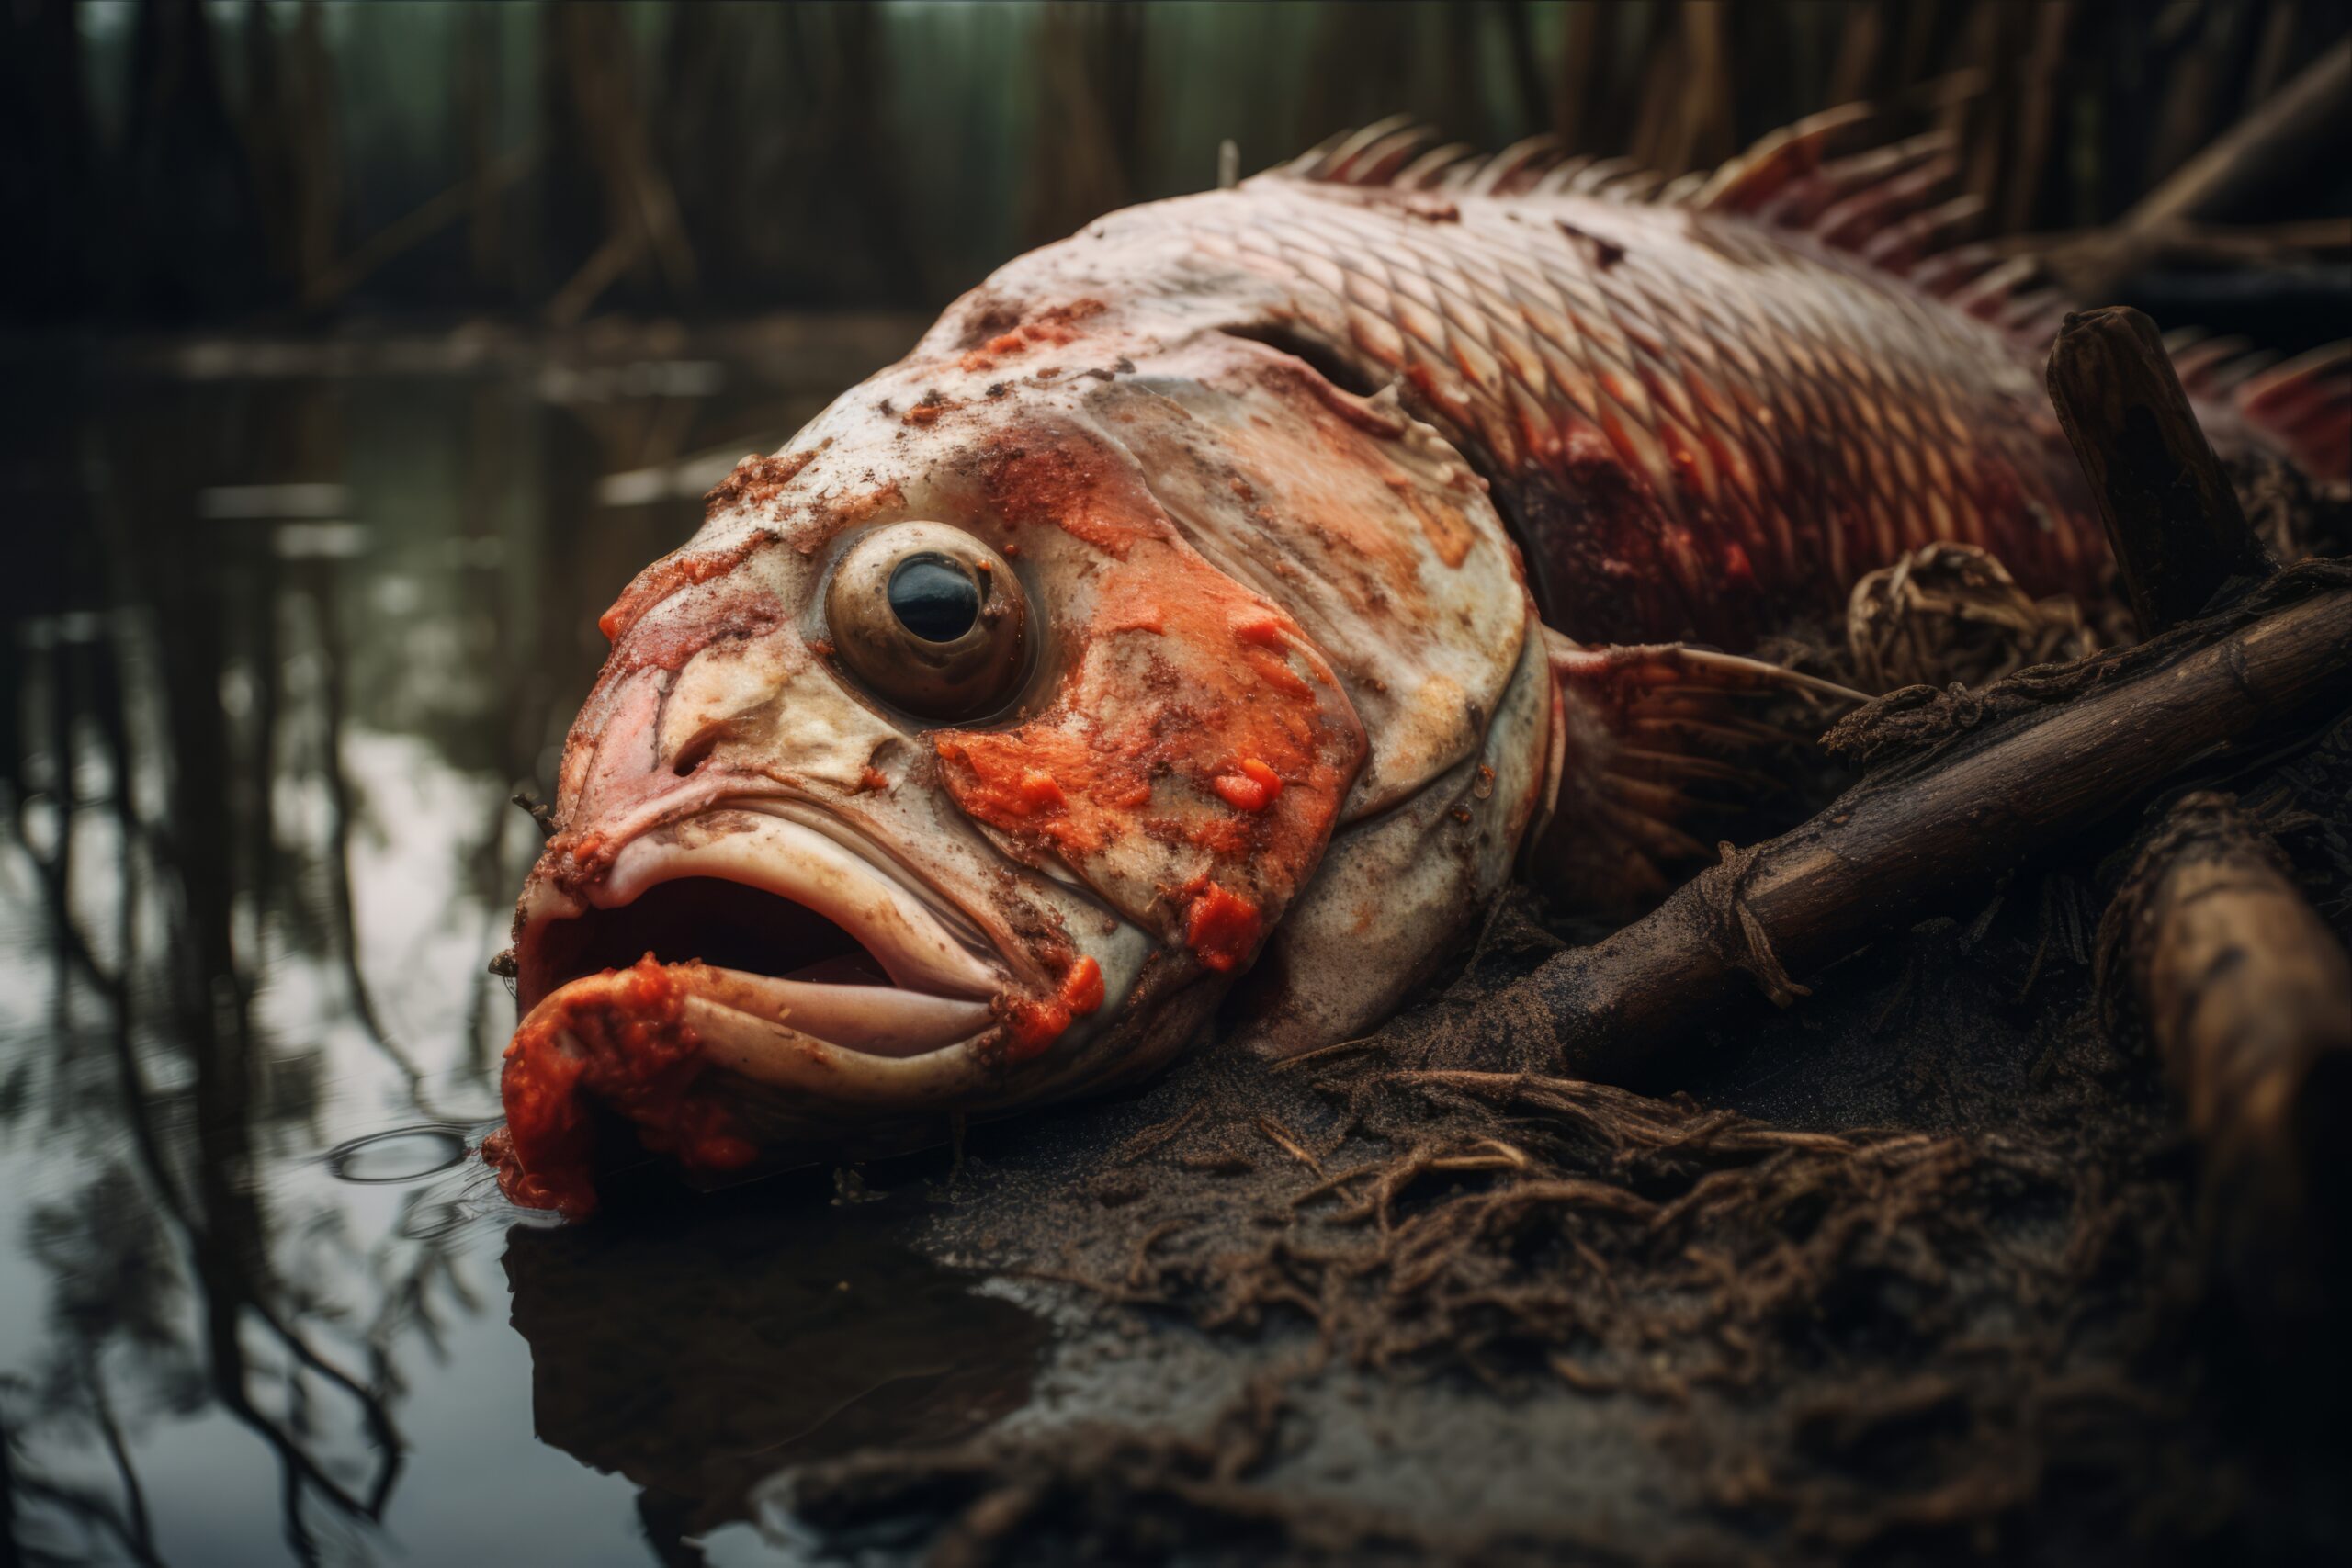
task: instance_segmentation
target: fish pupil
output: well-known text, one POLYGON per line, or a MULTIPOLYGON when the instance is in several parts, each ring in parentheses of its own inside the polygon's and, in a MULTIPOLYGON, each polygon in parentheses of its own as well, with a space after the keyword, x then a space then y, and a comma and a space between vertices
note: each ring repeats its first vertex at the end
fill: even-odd
POLYGON ((979 586, 959 565, 942 554, 923 553, 909 557, 894 568, 888 585, 888 603, 902 625, 918 637, 933 643, 949 643, 966 635, 978 618, 981 603, 979 586))

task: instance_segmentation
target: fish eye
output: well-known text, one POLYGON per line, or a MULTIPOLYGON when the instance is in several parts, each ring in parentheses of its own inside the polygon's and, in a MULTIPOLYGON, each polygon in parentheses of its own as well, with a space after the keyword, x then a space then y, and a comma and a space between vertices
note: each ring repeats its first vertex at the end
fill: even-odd
POLYGON ((985 543, 962 530, 934 522, 906 522, 885 526, 857 540, 841 560, 827 591, 826 617, 836 657, 855 679, 885 702, 926 718, 961 722, 982 716, 1009 701, 1025 671, 1028 652, 1028 607, 1022 584, 1004 559, 985 543))
POLYGON ((890 606, 901 625, 917 637, 933 643, 951 643, 962 636, 978 621, 982 602, 980 590, 971 572, 948 558, 932 551, 902 558, 892 570, 886 592, 890 606))

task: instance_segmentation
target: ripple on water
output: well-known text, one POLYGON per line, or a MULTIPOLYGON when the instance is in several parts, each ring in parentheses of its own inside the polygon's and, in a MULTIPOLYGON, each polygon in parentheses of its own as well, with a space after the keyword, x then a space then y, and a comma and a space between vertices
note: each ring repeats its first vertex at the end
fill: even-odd
POLYGON ((468 1145, 462 1129, 440 1124, 389 1130, 351 1140, 330 1150, 324 1158, 331 1172, 342 1180, 357 1183, 394 1183, 418 1180, 459 1164, 467 1156, 468 1145))

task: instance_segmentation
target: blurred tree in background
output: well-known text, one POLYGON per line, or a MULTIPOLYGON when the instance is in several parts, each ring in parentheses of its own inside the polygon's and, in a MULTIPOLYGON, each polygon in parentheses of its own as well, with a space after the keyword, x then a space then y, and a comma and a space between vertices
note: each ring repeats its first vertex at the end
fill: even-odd
MULTIPOLYGON (((1540 132, 1671 175, 1713 164, 1757 136, 1812 110, 1976 70, 1985 87, 1963 107, 1967 185, 1987 198, 1994 232, 2073 231, 2110 221, 2344 38, 2352 12, 2341 0, 2181 0, 2144 6, 1948 0, 1623 4, 1472 0, 1453 4, 881 0, 876 4, 354 4, 308 0, 0 0, 0 197, 14 239, 0 254, 0 296, 11 319, 291 323, 359 312, 526 311, 560 325, 603 310, 709 314, 859 306, 933 308, 1010 256, 1116 206, 1207 186, 1227 138, 1248 171, 1288 158, 1335 130, 1402 112, 1489 149, 1540 132)), ((2352 190, 2342 159, 2233 186, 2228 209, 2196 216, 2241 221, 2343 213, 2352 190)))

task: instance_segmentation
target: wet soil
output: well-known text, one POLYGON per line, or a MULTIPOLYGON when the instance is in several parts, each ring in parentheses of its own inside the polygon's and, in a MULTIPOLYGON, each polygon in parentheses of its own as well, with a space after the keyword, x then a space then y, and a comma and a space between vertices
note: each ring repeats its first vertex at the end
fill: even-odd
MULTIPOLYGON (((978 1131, 953 1172, 905 1162, 860 1174, 857 1186, 933 1207, 917 1247, 1057 1315, 1060 1326, 1025 1411, 969 1440, 883 1447, 786 1472, 763 1494, 773 1528, 852 1556, 890 1541, 938 1563, 1146 1561, 2293 1561, 2352 1547, 2352 1515, 2335 1493, 2351 1363, 2322 1323, 2282 1324, 2217 1281, 2196 1153, 2143 1042, 2101 1028, 2091 949, 2135 822, 2121 821, 2001 888, 1975 912, 1902 929, 1813 980, 1813 996, 1779 1011, 1759 998, 1697 1041, 1664 1042, 1638 1092, 1555 1077, 1534 1044, 1508 1064, 1478 1059, 1482 1004, 1587 929, 1514 888, 1450 977, 1368 1039, 1275 1066, 1211 1045, 1136 1098, 978 1131)), ((2352 927, 2352 729, 2343 724, 2204 773, 2263 813, 2333 928, 2352 927)), ((2022 617, 2019 636, 2047 642, 2047 621, 2022 617)))
POLYGON ((1693 1048, 1664 1099, 1532 1075, 1498 1077, 1422 1067, 1486 991, 1537 963, 1555 940, 1521 897, 1498 915, 1487 949, 1453 985, 1363 1045, 1278 1073, 1212 1050, 1135 1100, 983 1132, 956 1173, 915 1179, 940 1210, 919 1245, 945 1262, 1022 1281, 1067 1317, 1025 1418, 945 1447, 885 1448, 786 1473, 769 1503, 836 1544, 927 1516, 936 1562, 1159 1558, 1607 1560, 2173 1561, 2293 1553, 2346 1539, 2325 1478, 2344 1454, 2306 1379, 2315 1364, 2251 1341, 2232 1301, 2209 1287, 2194 1201, 2194 1161, 2149 1063, 2098 1038, 2084 959, 2086 886, 2064 875, 2009 892, 1977 922, 1931 921, 1839 967, 1801 1013, 1756 1010, 1693 1048))

